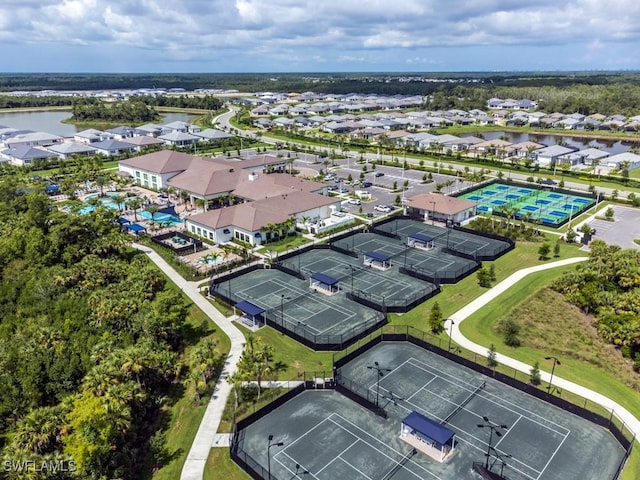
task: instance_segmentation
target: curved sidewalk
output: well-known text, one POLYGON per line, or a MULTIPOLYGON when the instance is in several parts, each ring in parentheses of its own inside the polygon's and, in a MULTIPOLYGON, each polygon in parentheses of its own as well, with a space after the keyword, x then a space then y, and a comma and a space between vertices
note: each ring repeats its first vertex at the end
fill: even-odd
MULTIPOLYGON (((587 257, 575 257, 546 264, 523 269, 513 274, 479 297, 449 317, 454 323, 452 327, 448 320, 444 326, 447 333, 451 332, 452 339, 461 346, 480 355, 487 356, 488 347, 477 344, 467 339, 460 331, 460 324, 471 315, 506 291, 529 274, 587 260, 587 257)), ((630 412, 616 402, 599 393, 562 378, 557 375, 552 376, 554 385, 588 399, 615 413, 638 438, 640 438, 640 421, 633 416, 630 412)), ((532 367, 525 363, 499 353, 496 353, 496 360, 500 363, 525 373, 529 374, 532 367)), ((542 381, 549 382, 551 378, 550 373, 540 370, 542 381)))
POLYGON ((223 369, 218 379, 204 415, 183 467, 180 480, 201 480, 203 476, 205 465, 216 436, 218 427, 228 398, 231 392, 231 385, 226 381, 227 377, 234 374, 237 369, 237 365, 243 350, 245 339, 242 333, 201 295, 198 289, 198 282, 188 282, 180 275, 163 259, 153 250, 143 245, 133 243, 133 247, 144 252, 230 339, 231 345, 230 351, 225 361, 223 369))

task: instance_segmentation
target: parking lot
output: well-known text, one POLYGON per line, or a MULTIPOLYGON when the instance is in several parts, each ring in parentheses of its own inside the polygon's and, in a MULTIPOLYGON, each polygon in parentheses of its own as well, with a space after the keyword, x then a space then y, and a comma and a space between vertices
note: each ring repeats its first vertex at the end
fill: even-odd
POLYGON ((632 208, 620 206, 613 206, 614 212, 613 222, 602 220, 593 220, 589 225, 596 230, 596 234, 593 236, 593 240, 602 240, 611 245, 617 245, 623 248, 631 248, 640 249, 640 245, 634 243, 634 240, 640 240, 640 211, 632 208))
POLYGON ((324 162, 315 155, 298 153, 299 158, 295 160, 294 167, 305 167, 335 175, 335 179, 325 181, 329 185, 335 185, 338 192, 342 191, 345 201, 342 206, 347 211, 354 213, 359 213, 361 208, 363 214, 371 214, 375 217, 387 214, 375 209, 376 205, 385 205, 394 206, 397 196, 408 198, 414 195, 433 192, 437 183, 444 183, 450 180, 455 182, 452 186, 443 188, 442 193, 453 193, 471 185, 468 181, 461 181, 456 177, 432 173, 432 183, 423 183, 424 172, 410 169, 404 171, 402 168, 376 165, 375 171, 371 171, 371 163, 361 164, 356 163, 356 158, 342 159, 333 160, 329 165, 325 166, 324 162), (355 190, 367 190, 371 195, 371 199, 361 199, 361 205, 347 203, 347 198, 353 194, 355 190), (364 165, 368 166, 363 181, 372 185, 362 188, 360 181, 360 175, 364 165), (354 182, 354 186, 346 183, 350 174, 354 182), (403 192, 401 190, 405 182, 408 182, 407 190, 403 192), (393 191, 394 182, 399 190, 393 191))

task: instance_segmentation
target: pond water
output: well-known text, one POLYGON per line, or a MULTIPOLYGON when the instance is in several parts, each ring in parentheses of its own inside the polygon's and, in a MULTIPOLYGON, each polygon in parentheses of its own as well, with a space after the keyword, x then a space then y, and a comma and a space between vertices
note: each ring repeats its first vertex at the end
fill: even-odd
MULTIPOLYGON (((81 131, 87 128, 85 125, 77 126, 73 124, 61 123, 64 120, 68 119, 71 115, 71 111, 40 111, 36 112, 0 112, 0 126, 44 132, 65 137, 72 137, 76 132, 81 131)), ((195 115, 180 113, 168 113, 162 115, 162 119, 158 123, 169 123, 175 121, 189 121, 196 117, 195 115)))
POLYGON ((636 142, 613 140, 588 138, 572 136, 538 135, 539 134, 512 132, 497 131, 493 132, 482 132, 481 135, 485 140, 491 140, 498 139, 502 137, 513 143, 518 143, 530 141, 550 146, 555 145, 562 141, 568 146, 576 147, 580 150, 592 147, 614 154, 622 153, 627 151, 635 145, 640 147, 640 143, 636 142))

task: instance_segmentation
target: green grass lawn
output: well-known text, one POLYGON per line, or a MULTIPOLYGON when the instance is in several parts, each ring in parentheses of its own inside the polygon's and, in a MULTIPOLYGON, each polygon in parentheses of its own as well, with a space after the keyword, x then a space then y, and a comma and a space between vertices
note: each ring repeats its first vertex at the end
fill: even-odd
MULTIPOLYGON (((485 290, 478 287, 476 275, 472 274, 454 285, 442 285, 442 292, 405 314, 394 314, 390 315, 391 324, 412 326, 422 330, 427 330, 427 318, 434 303, 437 301, 445 318, 449 316, 485 292, 485 290)), ((585 252, 580 251, 577 245, 562 244, 559 257, 541 261, 538 257, 538 249, 542 243, 517 242, 517 247, 494 262, 497 281, 500 282, 513 273, 521 269, 562 259, 579 256, 588 256, 585 252)), ((485 262, 486 265, 493 262, 485 262)))
MULTIPOLYGON (((495 327, 500 320, 509 317, 538 322, 545 326, 554 321, 559 323, 570 318, 566 304, 562 301, 551 302, 549 298, 537 299, 542 289, 565 271, 573 270, 576 266, 569 266, 530 275, 492 302, 465 320, 460 327, 463 334, 475 343, 487 346, 494 344, 498 352, 529 364, 540 362, 540 368, 549 371, 550 367, 544 359, 546 355, 562 357, 562 365, 557 368, 555 373, 561 377, 601 393, 622 405, 637 417, 640 417, 640 394, 627 384, 637 380, 627 364, 625 370, 619 352, 602 342, 596 337, 587 335, 585 325, 563 325, 552 330, 541 328, 527 332, 532 327, 525 324, 523 330, 523 345, 517 348, 506 346, 495 327)), ((640 478, 640 451, 636 447, 622 477, 627 480, 640 478)), ((588 407, 607 415, 592 403, 588 407)), ((573 401, 582 405, 581 400, 568 398, 573 401)), ((562 392, 563 397, 569 397, 568 392, 562 392)))
POLYGON ((266 244, 261 248, 257 250, 258 252, 265 253, 268 251, 273 251, 278 253, 282 253, 295 248, 311 243, 311 240, 306 238, 302 236, 297 235, 295 236, 290 236, 274 242, 270 242, 266 244))
MULTIPOLYGON (((183 388, 182 385, 177 385, 175 391, 178 396, 174 404, 170 402, 162 408, 162 413, 169 419, 165 432, 165 447, 170 456, 170 461, 152 475, 152 479, 157 480, 172 480, 179 478, 185 460, 205 412, 211 394, 203 395, 198 405, 193 404, 193 393, 190 388, 183 388)), ((213 336, 218 342, 217 349, 220 354, 226 355, 230 349, 230 340, 222 331, 218 329, 204 313, 192 304, 188 322, 188 333, 187 337, 191 343, 195 344, 206 337, 213 336)), ((191 347, 187 348, 182 358, 186 358, 191 347)), ((210 391, 214 390, 212 385, 210 391)))
POLYGON ((246 480, 250 478, 244 471, 231 460, 230 455, 230 449, 226 448, 212 448, 207 459, 203 480, 218 480, 222 479, 227 480, 246 480))

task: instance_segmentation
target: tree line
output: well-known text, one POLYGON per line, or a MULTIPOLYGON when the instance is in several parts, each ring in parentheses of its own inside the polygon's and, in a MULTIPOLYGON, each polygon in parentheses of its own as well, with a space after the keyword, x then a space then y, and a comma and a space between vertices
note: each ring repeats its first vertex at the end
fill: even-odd
POLYGON ((160 117, 156 110, 139 100, 131 101, 124 101, 108 104, 99 99, 89 98, 82 98, 74 101, 72 107, 72 114, 71 121, 86 122, 109 122, 129 124, 157 121, 160 117))
POLYGON ((184 354, 194 334, 185 325, 188 309, 181 296, 143 255, 127 247, 126 238, 116 225, 117 212, 101 206, 88 215, 68 214, 58 209, 33 185, 21 183, 16 175, 4 175, 0 182, 0 386, 0 437, 2 441, 0 459, 5 462, 30 462, 21 465, 39 465, 48 460, 66 462, 71 468, 65 471, 38 473, 15 470, 3 472, 4 478, 130 478, 140 478, 141 471, 161 464, 167 456, 162 439, 160 412, 176 387, 184 380, 188 389, 197 377, 197 392, 219 372, 222 358, 213 342, 184 354))
POLYGON ((590 243, 590 255, 588 261, 580 263, 573 272, 567 273, 552 284, 552 288, 565 296, 568 301, 582 309, 586 313, 595 315, 595 323, 599 333, 603 339, 621 349, 623 356, 634 359, 634 368, 640 372, 640 251, 632 249, 622 249, 618 246, 608 245, 599 239, 590 243))

